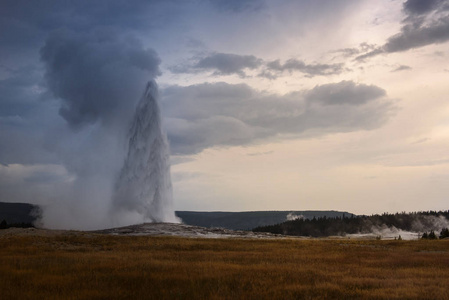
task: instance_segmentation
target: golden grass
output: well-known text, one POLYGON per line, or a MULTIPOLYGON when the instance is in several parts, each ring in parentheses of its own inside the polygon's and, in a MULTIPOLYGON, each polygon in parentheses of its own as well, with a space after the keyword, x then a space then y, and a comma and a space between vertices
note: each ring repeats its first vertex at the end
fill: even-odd
POLYGON ((449 241, 371 241, 339 240, 287 240, 197 239, 166 237, 135 237, 80 234, 49 236, 0 236, 0 299, 316 299, 449 299, 449 241))

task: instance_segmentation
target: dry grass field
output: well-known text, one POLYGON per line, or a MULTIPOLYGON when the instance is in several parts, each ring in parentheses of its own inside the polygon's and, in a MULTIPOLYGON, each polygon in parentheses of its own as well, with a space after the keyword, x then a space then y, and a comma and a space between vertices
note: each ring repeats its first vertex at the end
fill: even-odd
POLYGON ((323 240, 276 239, 268 240, 246 239, 203 239, 168 237, 122 236, 97 235, 85 233, 73 233, 48 236, 29 235, 25 236, 11 235, 0 236, 0 299, 316 299, 449 299, 449 241, 411 241, 323 240))

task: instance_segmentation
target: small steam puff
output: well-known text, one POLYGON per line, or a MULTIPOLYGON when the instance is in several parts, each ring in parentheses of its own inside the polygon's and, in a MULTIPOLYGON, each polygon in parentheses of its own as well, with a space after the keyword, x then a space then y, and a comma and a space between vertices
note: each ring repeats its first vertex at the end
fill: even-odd
POLYGON ((300 220, 301 220, 306 218, 302 215, 296 215, 293 213, 289 213, 288 215, 287 213, 286 219, 287 221, 300 220))

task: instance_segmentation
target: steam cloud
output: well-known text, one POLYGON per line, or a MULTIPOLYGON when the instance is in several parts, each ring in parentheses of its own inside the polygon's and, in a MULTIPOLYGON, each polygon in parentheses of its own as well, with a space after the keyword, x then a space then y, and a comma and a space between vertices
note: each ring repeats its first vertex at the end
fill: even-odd
MULTIPOLYGON (((438 233, 445 228, 449 228, 449 220, 442 215, 427 215, 418 214, 414 215, 409 215, 408 225, 407 228, 398 228, 394 226, 388 226, 385 224, 381 224, 367 220, 365 220, 364 228, 363 232, 356 234, 349 234, 348 237, 363 237, 375 235, 376 236, 381 236, 382 239, 392 239, 401 236, 402 239, 409 240, 418 239, 423 232, 433 231, 438 233)), ((407 225, 407 222, 403 223, 407 225)))
MULTIPOLYGON (((50 35, 41 51, 41 58, 46 68, 45 78, 49 89, 60 102, 59 112, 69 126, 58 131, 60 136, 59 142, 48 146, 52 151, 57 153, 71 178, 66 194, 52 204, 44 207, 42 220, 45 226, 55 228, 94 229, 141 222, 151 220, 162 221, 166 220, 175 221, 174 214, 166 219, 158 214, 170 215, 161 206, 161 201, 166 198, 171 202, 170 190, 158 199, 145 202, 142 198, 146 192, 138 189, 139 197, 125 193, 125 180, 134 180, 128 176, 143 162, 134 162, 130 155, 137 155, 143 160, 140 145, 148 141, 131 138, 130 147, 124 168, 123 164, 126 156, 126 137, 137 101, 148 79, 153 79, 160 74, 159 67, 160 61, 155 51, 151 49, 145 49, 137 38, 119 36, 110 30, 98 30, 83 35, 67 30, 59 30, 50 35), (118 183, 118 192, 114 197, 114 185, 121 168, 122 174, 118 183), (152 209, 156 209, 155 215, 148 213, 152 209), (129 196, 129 203, 125 203, 125 196, 129 196), (114 206, 110 201, 114 198, 114 206)), ((149 129, 150 135, 159 130, 160 123, 159 114, 155 100, 156 88, 153 82, 154 88, 147 90, 147 95, 140 104, 153 119, 144 126, 159 126, 149 129)), ((156 138, 161 144, 149 154, 158 156, 165 161, 155 167, 168 170, 168 154, 165 141, 159 132, 156 138)), ((132 131, 133 135, 142 134, 139 127, 143 112, 137 112, 132 131)), ((171 188, 170 180, 165 177, 162 182, 150 181, 150 188, 157 188, 154 184, 161 184, 171 188)), ((140 180, 145 170, 141 170, 135 179, 140 180)), ((155 177, 163 173, 154 173, 155 177)))
POLYGON ((288 221, 299 220, 304 219, 306 218, 302 215, 297 215, 293 213, 289 213, 288 215, 287 213, 286 220, 288 221))

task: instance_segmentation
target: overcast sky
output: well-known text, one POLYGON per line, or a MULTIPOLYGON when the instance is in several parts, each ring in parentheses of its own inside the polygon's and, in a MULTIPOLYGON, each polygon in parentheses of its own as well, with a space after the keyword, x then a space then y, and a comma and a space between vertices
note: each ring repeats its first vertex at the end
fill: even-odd
POLYGON ((170 142, 175 205, 176 210, 343 210, 358 214, 406 211, 449 209, 449 0, 330 0, 298 1, 242 0, 40 1, 0 0, 0 201, 33 203, 56 207, 69 206, 69 213, 94 214, 106 206, 94 199, 105 198, 124 157, 123 140, 137 102, 148 80, 155 79, 159 86, 164 125, 170 142))

